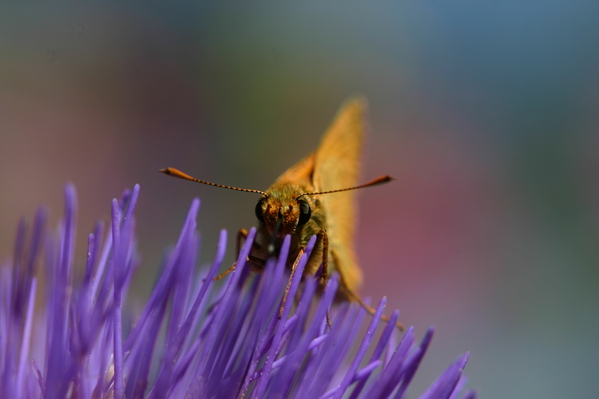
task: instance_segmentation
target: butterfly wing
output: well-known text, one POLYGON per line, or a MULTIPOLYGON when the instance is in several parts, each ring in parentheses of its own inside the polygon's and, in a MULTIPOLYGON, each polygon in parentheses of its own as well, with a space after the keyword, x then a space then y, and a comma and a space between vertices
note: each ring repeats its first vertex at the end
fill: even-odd
POLYGON ((312 177, 314 169, 314 153, 312 153, 302 159, 279 176, 273 185, 284 183, 288 183, 302 185, 309 191, 314 191, 314 187, 312 183, 312 177))
MULTIPOLYGON (((359 171, 362 159, 362 152, 365 133, 367 129, 367 112, 368 108, 366 100, 361 98, 355 98, 347 101, 341 108, 332 124, 327 131, 314 155, 313 185, 317 191, 325 191, 352 187, 358 185, 359 171)), ((338 272, 346 289, 355 292, 361 281, 361 274, 353 248, 356 213, 356 192, 353 190, 345 192, 326 194, 319 197, 325 212, 328 238, 335 268, 338 272)))

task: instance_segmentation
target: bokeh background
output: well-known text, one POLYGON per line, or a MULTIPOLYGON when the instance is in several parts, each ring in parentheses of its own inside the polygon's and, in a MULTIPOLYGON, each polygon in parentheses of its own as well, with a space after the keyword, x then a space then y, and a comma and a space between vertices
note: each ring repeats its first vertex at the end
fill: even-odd
POLYGON ((371 132, 363 171, 364 181, 387 172, 398 179, 393 184, 360 191, 360 228, 356 245, 366 277, 362 293, 376 301, 386 294, 390 309, 400 308, 404 323, 415 326, 419 337, 430 324, 438 330, 411 392, 414 398, 460 354, 470 349, 469 384, 487 398, 592 398, 599 392, 599 249, 599 2, 546 0, 542 1, 462 2, 258 2, 244 6, 231 2, 69 2, 4 4, 0 5, 0 258, 11 256, 15 228, 21 215, 31 217, 40 202, 49 205, 54 224, 62 213, 62 189, 67 180, 76 183, 80 206, 77 263, 84 263, 86 236, 97 218, 108 220, 111 199, 138 182, 142 189, 137 215, 142 268, 135 281, 135 296, 146 296, 165 248, 175 241, 192 197, 201 197, 202 264, 212 259, 219 229, 228 228, 231 260, 236 229, 254 225, 255 195, 191 184, 155 173, 160 168, 173 165, 201 179, 263 190, 285 169, 314 148, 342 101, 357 92, 369 97, 371 132))

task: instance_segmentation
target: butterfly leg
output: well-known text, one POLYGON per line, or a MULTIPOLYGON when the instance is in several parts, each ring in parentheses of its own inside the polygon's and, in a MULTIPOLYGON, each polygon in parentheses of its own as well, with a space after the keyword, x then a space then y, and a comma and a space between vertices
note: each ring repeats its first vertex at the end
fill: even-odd
MULTIPOLYGON (((237 234, 236 253, 236 258, 238 258, 240 253, 243 242, 247 239, 248 233, 247 229, 240 229, 237 234)), ((264 261, 256 257, 250 256, 248 260, 252 266, 252 271, 258 271, 262 269, 264 265, 264 261)), ((235 261, 233 265, 222 273, 217 276, 213 278, 213 282, 221 279, 236 269, 237 261, 235 261)), ((259 245, 254 242, 252 246, 255 248, 259 249, 259 245)))
MULTIPOLYGON (((325 229, 321 229, 317 234, 317 240, 322 243, 322 269, 320 277, 320 285, 323 293, 329 278, 328 271, 328 263, 329 243, 328 236, 325 229)), ((326 319, 327 325, 331 328, 332 326, 329 313, 327 309, 326 315, 326 319)))
POLYGON ((279 312, 279 318, 281 318, 283 314, 285 305, 287 300, 290 289, 291 284, 295 274, 300 259, 304 252, 304 247, 300 247, 297 255, 292 266, 290 275, 285 289, 282 301, 279 312))
MULTIPOLYGON (((247 239, 248 233, 247 229, 240 229, 237 234, 236 253, 236 258, 239 258, 240 251, 244 241, 247 239)), ((265 265, 263 260, 250 255, 245 262, 251 263, 252 271, 261 271, 265 265)), ((237 261, 235 261, 233 265, 222 273, 214 277, 212 281, 216 281, 221 279, 236 269, 237 261)), ((207 313, 210 314, 216 305, 218 305, 218 301, 209 306, 207 313)), ((259 244, 253 243, 253 248, 259 248, 259 244)))

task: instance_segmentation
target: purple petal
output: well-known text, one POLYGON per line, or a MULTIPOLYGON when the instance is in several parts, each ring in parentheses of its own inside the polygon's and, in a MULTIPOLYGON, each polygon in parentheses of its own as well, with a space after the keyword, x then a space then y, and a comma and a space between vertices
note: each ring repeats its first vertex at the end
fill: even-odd
POLYGON ((469 352, 460 357, 450 366, 444 372, 429 388, 420 398, 423 399, 436 399, 449 398, 455 389, 462 375, 463 370, 469 357, 469 352))
MULTIPOLYGON (((419 345, 414 345, 414 331, 411 327, 397 344, 395 323, 400 313, 396 310, 386 324, 369 358, 364 355, 374 343, 386 299, 381 301, 363 337, 357 336, 366 313, 355 303, 333 304, 340 278, 334 273, 321 294, 316 277, 302 274, 317 238, 312 237, 291 278, 288 271, 291 238, 286 236, 278 259, 269 259, 260 274, 252 274, 245 264, 257 231, 251 230, 239 254, 236 269, 225 278, 223 286, 212 282, 222 265, 226 247, 226 231, 221 232, 217 254, 209 270, 195 271, 200 242, 195 225, 200 200, 193 201, 176 245, 166 256, 155 286, 139 316, 135 317, 125 302, 133 274, 139 263, 136 251, 134 210, 139 196, 139 185, 112 203, 112 224, 104 238, 102 224, 98 223, 88 238, 88 255, 82 280, 72 277, 77 202, 74 187, 68 184, 65 189, 65 213, 56 236, 45 230, 46 213, 42 208, 37 212, 29 242, 25 222, 19 224, 12 263, 0 269, 0 397, 50 398, 75 397, 154 398, 211 397, 280 398, 374 398, 403 397, 432 339, 433 329, 429 329, 419 345), (36 262, 45 243, 46 293, 45 308, 35 315, 33 305, 36 292, 36 262), (284 291, 289 283, 289 291, 283 303, 284 291)), ((462 372, 468 358, 467 353, 449 367, 421 397, 457 399, 468 381, 462 372)), ((463 398, 476 398, 476 391, 467 391, 463 398)))

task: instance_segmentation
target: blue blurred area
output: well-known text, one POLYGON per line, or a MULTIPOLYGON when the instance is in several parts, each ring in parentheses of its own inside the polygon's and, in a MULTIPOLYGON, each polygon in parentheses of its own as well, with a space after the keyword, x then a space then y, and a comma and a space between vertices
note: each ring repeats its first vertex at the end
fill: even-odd
POLYGON ((391 308, 401 308, 403 323, 414 324, 421 335, 429 324, 436 324, 437 334, 414 387, 413 398, 460 353, 471 350, 467 373, 484 398, 594 397, 599 387, 594 375, 599 363, 598 316, 599 150, 599 3, 582 1, 476 2, 328 2, 261 2, 244 6, 231 2, 112 3, 3 4, 0 11, 0 255, 9 257, 18 216, 32 214, 39 203, 48 202, 57 221, 62 208, 61 190, 67 180, 76 183, 80 199, 78 258, 83 265, 85 237, 98 217, 109 218, 109 200, 137 182, 143 187, 137 217, 144 268, 137 285, 140 295, 146 294, 164 248, 174 241, 192 197, 202 198, 199 225, 204 237, 202 263, 214 256, 218 230, 253 226, 256 196, 197 185, 161 176, 155 170, 171 165, 204 180, 264 190, 285 169, 312 150, 343 100, 358 92, 370 99, 372 130, 364 170, 364 180, 389 172, 398 182, 360 192, 360 231, 356 244, 366 278, 362 292, 376 301, 387 294, 391 308))

